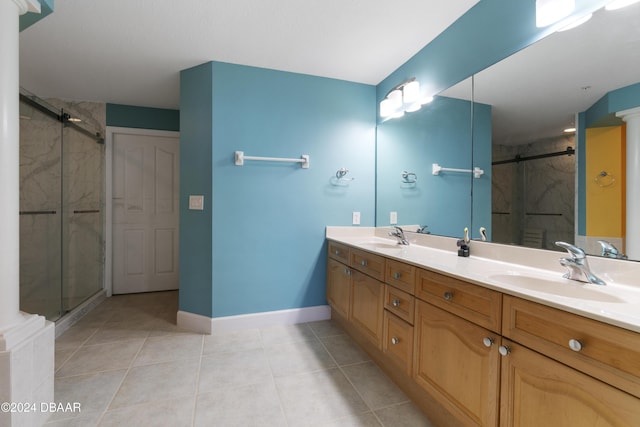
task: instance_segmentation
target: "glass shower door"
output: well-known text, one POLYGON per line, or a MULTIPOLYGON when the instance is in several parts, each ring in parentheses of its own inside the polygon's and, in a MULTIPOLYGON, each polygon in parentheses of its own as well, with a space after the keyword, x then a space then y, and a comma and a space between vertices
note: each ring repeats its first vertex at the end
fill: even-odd
POLYGON ((61 153, 62 139, 60 122, 35 104, 28 104, 21 100, 20 105, 20 309, 26 312, 44 315, 47 319, 54 320, 61 316, 61 243, 61 223, 62 219, 61 198, 61 153))
POLYGON ((63 112, 64 121, 62 149, 63 153, 62 172, 62 251, 63 255, 62 272, 62 302, 63 312, 70 311, 103 288, 103 275, 104 255, 103 251, 104 179, 104 147, 103 140, 85 129, 82 125, 69 121, 70 117, 63 112))

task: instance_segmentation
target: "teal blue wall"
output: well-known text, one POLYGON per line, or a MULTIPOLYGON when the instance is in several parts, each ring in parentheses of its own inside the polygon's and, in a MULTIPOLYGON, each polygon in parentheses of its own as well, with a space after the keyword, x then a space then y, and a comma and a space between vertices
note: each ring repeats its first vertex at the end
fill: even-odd
POLYGON ((178 110, 155 108, 106 103, 106 122, 107 126, 113 126, 135 128, 175 131, 180 131, 180 113, 178 110))
MULTIPOLYGON (((480 0, 476 5, 377 86, 377 101, 381 101, 393 86, 411 77, 416 77, 427 95, 434 95, 514 53, 558 29, 558 24, 541 29, 535 27, 535 0, 480 0)), ((595 10, 607 2, 603 0, 576 0, 576 10, 573 15, 580 15, 595 10)))
MULTIPOLYGON (((352 211, 361 211, 363 225, 374 225, 375 203, 375 130, 377 105, 391 87, 414 75, 433 95, 555 31, 557 27, 536 29, 533 0, 481 0, 477 5, 376 87, 316 77, 214 62, 183 71, 181 75, 181 261, 180 310, 215 317, 325 304, 325 254, 324 229, 326 225, 350 225, 352 211), (311 168, 305 171, 297 165, 247 162, 242 168, 232 164, 235 150, 243 150, 247 155, 295 157, 303 153, 311 156, 311 168), (346 167, 356 179, 346 187, 331 186, 330 179, 340 167, 346 167), (205 210, 200 212, 185 210, 188 194, 205 194, 205 210)), ((474 110, 478 123, 474 129, 473 166, 481 167, 488 173, 482 178, 447 197, 468 197, 473 192, 479 204, 473 206, 474 226, 490 224, 490 106, 479 106, 474 110)), ((577 13, 593 10, 604 0, 577 0, 577 13)))
POLYGON ((184 260, 207 258, 207 263, 194 265, 195 272, 181 262, 180 309, 213 317, 313 306, 325 304, 326 252, 324 237, 325 225, 351 225, 351 211, 361 211, 362 225, 374 226, 375 87, 338 80, 215 62, 181 72, 181 192, 182 196, 180 257, 184 260), (299 164, 246 161, 243 167, 234 165, 234 153, 238 149, 250 156, 297 157, 303 154, 310 154, 310 169, 302 169, 299 164), (209 185, 211 193, 204 212, 185 211, 187 194, 206 193, 209 185), (330 180, 341 167, 346 167, 356 179, 347 187, 334 187, 330 180), (199 217, 212 218, 206 227, 199 217), (210 311, 202 300, 213 301, 210 311))
POLYGON ((213 300, 212 275, 212 161, 213 115, 212 102, 213 84, 212 63, 208 63, 182 71, 180 75, 181 94, 180 117, 182 126, 180 140, 180 281, 179 299, 180 310, 211 317, 213 300), (187 210, 189 194, 204 196, 204 210, 187 210))
POLYGON ((447 97, 436 97, 433 101, 416 112, 378 124, 377 135, 377 174, 376 179, 378 226, 389 226, 389 214, 392 210, 398 213, 398 224, 428 225, 428 230, 434 234, 452 236, 462 235, 463 228, 470 226, 471 199, 470 188, 471 176, 467 174, 450 174, 432 175, 432 162, 451 167, 470 169, 472 161, 471 102, 447 97), (418 178, 415 184, 403 184, 400 177, 403 171, 415 172, 418 178), (467 191, 463 194, 457 193, 462 185, 467 191))

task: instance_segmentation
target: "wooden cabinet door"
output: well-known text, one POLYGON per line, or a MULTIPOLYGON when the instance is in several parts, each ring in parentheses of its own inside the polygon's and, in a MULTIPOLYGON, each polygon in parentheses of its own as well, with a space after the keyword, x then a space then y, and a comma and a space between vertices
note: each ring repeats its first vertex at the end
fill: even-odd
POLYGON ((640 426, 640 399, 633 396, 522 346, 504 339, 502 344, 509 347, 510 353, 502 358, 501 403, 500 424, 504 427, 533 427, 546 426, 563 427, 586 426, 640 426))
POLYGON ((500 358, 498 350, 499 336, 464 319, 422 301, 417 301, 414 329, 414 378, 417 383, 437 400, 464 424, 472 426, 498 426, 498 409, 500 358), (485 338, 489 339, 486 347, 485 338))
POLYGON ((383 323, 384 284, 378 280, 356 271, 352 271, 351 302, 351 307, 349 320, 369 339, 380 349, 381 345, 383 323))
POLYGON ((345 318, 348 318, 349 313, 351 290, 351 272, 350 268, 343 264, 332 259, 328 259, 327 278, 327 299, 333 310, 345 318))

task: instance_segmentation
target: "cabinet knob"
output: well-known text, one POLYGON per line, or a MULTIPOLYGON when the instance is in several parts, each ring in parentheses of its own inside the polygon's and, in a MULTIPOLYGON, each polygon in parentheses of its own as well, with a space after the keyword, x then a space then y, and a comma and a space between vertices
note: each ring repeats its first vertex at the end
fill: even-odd
POLYGON ((362 266, 367 266, 367 262, 366 260, 362 260, 361 263, 362 266))
POLYGON ((351 273, 351 271, 347 268, 345 268, 344 272, 346 275, 350 275, 351 273))
POLYGON ((453 293, 451 292, 445 292, 444 295, 444 299, 447 300, 451 300, 453 297, 453 293))
POLYGON ((571 350, 578 352, 582 350, 583 348, 583 344, 581 341, 573 339, 570 339, 568 343, 569 346, 571 350))
POLYGON ((391 339, 391 343, 394 345, 398 344, 400 340, 398 338, 394 337, 391 339))
POLYGON ((392 302, 392 304, 395 308, 396 307, 400 306, 400 300, 396 299, 395 298, 392 302))
POLYGON ((401 273, 397 272, 395 272, 393 277, 396 279, 400 279, 401 275, 401 273))
POLYGON ((336 255, 339 255, 340 253, 340 251, 336 249, 335 252, 336 255))
POLYGON ((499 353, 503 356, 507 356, 511 351, 510 347, 508 346, 503 345, 499 346, 499 353))
POLYGON ((491 347, 493 344, 494 343, 494 339, 490 337, 486 337, 484 338, 483 339, 483 344, 487 347, 491 347))

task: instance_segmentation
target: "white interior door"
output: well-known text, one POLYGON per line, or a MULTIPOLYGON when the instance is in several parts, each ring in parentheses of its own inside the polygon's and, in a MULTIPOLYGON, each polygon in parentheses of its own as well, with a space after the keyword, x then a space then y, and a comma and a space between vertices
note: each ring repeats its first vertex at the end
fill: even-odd
POLYGON ((113 250, 112 255, 113 270, 112 277, 114 294, 157 291, 178 289, 179 283, 178 267, 179 185, 179 138, 173 133, 150 132, 146 134, 141 131, 129 133, 125 131, 112 133, 113 166, 112 181, 113 250))

